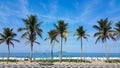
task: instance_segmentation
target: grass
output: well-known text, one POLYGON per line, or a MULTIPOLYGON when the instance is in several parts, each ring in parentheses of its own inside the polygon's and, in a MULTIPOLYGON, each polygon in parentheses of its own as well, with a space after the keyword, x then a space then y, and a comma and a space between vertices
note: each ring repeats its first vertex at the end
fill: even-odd
MULTIPOLYGON (((83 62, 90 63, 92 62, 87 60, 83 60, 71 59, 63 59, 62 62, 77 62, 75 63, 79 62, 83 62)), ((31 62, 59 62, 59 59, 49 60, 51 59, 41 60, 43 59, 39 60, 34 60, 31 62)), ((21 60, 17 60, 13 59, 15 60, 9 60, 8 62, 19 62, 21 60)), ((6 62, 8 61, 6 60, 0 60, 0 62, 6 62)), ((29 60, 28 59, 28 61, 29 61, 29 60)))
MULTIPOLYGON (((79 62, 83 62, 90 63, 92 62, 88 60, 83 60, 71 59, 63 59, 62 62, 77 62, 75 63, 79 62)), ((36 62, 59 62, 59 59, 55 59, 53 60, 36 60, 36 62)), ((34 61, 33 60, 33 62, 34 62, 34 61)))
MULTIPOLYGON (((120 60, 119 59, 115 59, 113 60, 109 60, 108 59, 108 63, 120 63, 120 60)), ((106 63, 107 61, 107 60, 105 61, 106 63)))
MULTIPOLYGON (((82 59, 84 60, 78 59, 80 60, 74 59, 63 59, 62 62, 76 62, 77 63, 82 62, 87 63, 91 63, 91 61, 87 60, 82 59)), ((31 62, 59 62, 59 59, 49 60, 51 59, 41 60, 43 59, 39 60, 34 60, 31 62)), ((120 60, 119 59, 116 59, 112 60, 108 60, 108 63, 120 63, 120 60)), ((9 60, 8 62, 19 62, 21 60, 17 60, 13 59, 15 60, 9 60)), ((0 60, 0 62, 6 62, 8 61, 6 60, 0 60)), ((105 62, 107 62, 106 60, 105 62)), ((29 60, 28 59, 28 61, 29 61, 29 60)))
MULTIPOLYGON (((18 62, 20 60, 8 60, 8 62, 18 62)), ((0 60, 0 62, 7 62, 7 60, 0 60)))

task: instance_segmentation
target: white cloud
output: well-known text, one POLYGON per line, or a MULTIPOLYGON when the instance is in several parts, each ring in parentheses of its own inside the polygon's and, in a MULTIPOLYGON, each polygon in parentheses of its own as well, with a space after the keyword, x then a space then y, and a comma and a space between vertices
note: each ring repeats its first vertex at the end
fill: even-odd
POLYGON ((22 24, 20 22, 21 18, 25 17, 26 15, 30 13, 28 10, 27 5, 28 7, 28 1, 26 0, 19 0, 16 2, 8 1, 4 3, 3 2, 0 6, 0 11, 1 9, 0 14, 0 23, 4 25, 5 27, 5 24, 8 28, 8 26, 13 27, 13 24, 16 28, 16 25, 22 24))
POLYGON ((19 0, 21 7, 20 5, 20 10, 19 14, 21 17, 21 15, 25 16, 30 13, 28 8, 27 8, 29 4, 28 5, 28 0, 19 0))

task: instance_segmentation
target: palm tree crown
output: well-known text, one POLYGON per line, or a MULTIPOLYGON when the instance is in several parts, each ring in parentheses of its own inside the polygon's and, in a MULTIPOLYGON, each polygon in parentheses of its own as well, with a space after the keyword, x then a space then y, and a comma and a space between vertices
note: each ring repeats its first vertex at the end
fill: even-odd
POLYGON ((114 34, 115 36, 116 34, 116 38, 119 39, 120 37, 120 20, 117 24, 116 22, 116 26, 115 24, 116 28, 113 28, 116 30, 114 34))
POLYGON ((79 40, 81 38, 87 39, 89 35, 87 34, 86 33, 86 32, 83 28, 83 26, 79 26, 79 29, 78 27, 76 31, 78 31, 74 34, 79 37, 77 39, 79 40))
POLYGON ((31 43, 31 52, 30 55, 31 53, 30 57, 30 61, 32 61, 32 57, 33 47, 33 43, 41 44, 39 42, 35 41, 36 39, 36 35, 40 36, 42 39, 42 29, 39 28, 42 22, 38 23, 37 21, 37 17, 34 15, 29 15, 31 16, 27 16, 29 17, 24 19, 23 20, 25 24, 25 27, 23 28, 19 28, 18 31, 20 31, 25 30, 26 32, 20 37, 25 38, 28 40, 26 43, 31 43))
POLYGON ((51 45, 55 40, 55 42, 59 42, 57 39, 57 31, 55 30, 51 30, 48 32, 49 36, 49 37, 44 40, 50 39, 51 41, 50 40, 51 45))
POLYGON ((23 20, 25 24, 25 27, 23 28, 19 28, 18 31, 26 30, 26 32, 20 37, 25 38, 27 38, 25 37, 29 35, 30 36, 29 40, 30 38, 33 43, 35 39, 36 41, 36 35, 39 35, 42 39, 42 29, 39 28, 42 22, 38 23, 37 21, 37 17, 33 15, 29 15, 31 16, 27 16, 29 17, 24 19, 23 20))
POLYGON ((0 39, 0 44, 5 42, 7 45, 11 45, 9 44, 13 45, 14 48, 14 45, 12 41, 20 42, 19 41, 19 40, 13 38, 15 38, 17 34, 13 32, 13 29, 8 28, 4 28, 4 30, 3 35, 1 32, 0 35, 1 38, 0 39))
POLYGON ((67 33, 67 29, 68 23, 66 23, 62 20, 59 20, 57 26, 55 23, 54 25, 58 33, 58 35, 59 33, 61 37, 66 38, 67 33))
POLYGON ((112 29, 111 24, 112 26, 112 21, 108 21, 108 18, 104 19, 100 19, 102 20, 98 21, 98 25, 94 25, 93 28, 94 28, 99 31, 95 33, 94 36, 94 37, 98 37, 96 41, 96 43, 101 40, 103 43, 107 41, 106 40, 110 38, 115 41, 116 40, 113 35, 114 30, 110 30, 112 29))

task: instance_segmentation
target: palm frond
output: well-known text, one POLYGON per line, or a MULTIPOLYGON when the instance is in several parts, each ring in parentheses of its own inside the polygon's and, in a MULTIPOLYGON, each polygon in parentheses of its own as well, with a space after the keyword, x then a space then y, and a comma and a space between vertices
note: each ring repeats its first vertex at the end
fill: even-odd
POLYGON ((20 28, 19 27, 18 32, 24 31, 22 30, 29 30, 26 28, 20 28))
POLYGON ((49 39, 51 38, 45 38, 44 41, 48 40, 49 39))
POLYGON ((40 22, 36 24, 36 27, 42 26, 40 25, 44 22, 40 22))
POLYGON ((101 30, 99 26, 95 25, 92 27, 99 31, 101 30))
POLYGON ((119 41, 120 35, 120 21, 117 21, 119 22, 114 25, 117 26, 113 29, 115 29, 114 36, 116 36, 116 40, 117 38, 119 41))
POLYGON ((82 37, 78 36, 77 39, 78 40, 82 37))
POLYGON ((0 39, 0 44, 5 42, 5 40, 4 39, 0 39))
POLYGON ((58 43, 59 43, 59 40, 55 38, 54 40, 58 43))
POLYGON ((36 41, 33 42, 37 44, 40 45, 40 43, 36 41))
POLYGON ((65 39, 65 44, 67 41, 67 37, 63 38, 65 39))
POLYGON ((94 35, 94 37, 98 36, 102 34, 102 32, 96 32, 94 35))
POLYGON ((56 29, 59 29, 57 25, 55 23, 54 26, 56 29))
POLYGON ((97 44, 97 43, 101 38, 101 36, 99 36, 96 41, 95 44, 97 44))
POLYGON ((1 33, 0 34, 0 35, 3 39, 5 36, 1 33))
POLYGON ((13 41, 12 43, 10 40, 10 44, 14 47, 13 41))
POLYGON ((37 34, 42 38, 42 29, 36 29, 37 34))
POLYGON ((26 33, 22 34, 21 38, 26 38, 26 36, 30 33, 28 32, 24 32, 26 33))
POLYGON ((78 35, 76 31, 73 35, 73 36, 77 36, 78 35))
POLYGON ((15 39, 10 39, 17 42, 21 42, 19 40, 15 39))
POLYGON ((110 38, 114 41, 116 41, 116 40, 113 35, 114 34, 109 33, 110 38))
POLYGON ((24 43, 27 45, 31 43, 31 42, 32 41, 28 40, 24 43))

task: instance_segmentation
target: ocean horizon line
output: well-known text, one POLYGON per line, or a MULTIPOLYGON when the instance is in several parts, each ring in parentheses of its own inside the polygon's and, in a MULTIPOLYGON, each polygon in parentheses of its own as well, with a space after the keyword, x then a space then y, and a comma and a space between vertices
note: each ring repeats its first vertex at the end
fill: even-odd
MULTIPOLYGON (((82 56, 85 57, 105 57, 106 55, 106 53, 83 53, 82 56)), ((30 53, 12 53, 11 52, 10 57, 29 57, 30 55, 30 53)), ((44 57, 50 57, 52 55, 49 53, 33 53, 33 58, 44 57)), ((64 51, 62 56, 65 57, 79 57, 80 55, 80 53, 66 53, 64 51)), ((120 57, 120 53, 108 53, 109 57, 120 57)), ((0 57, 7 57, 8 55, 8 53, 0 53, 0 57)), ((54 53, 54 57, 59 57, 59 53, 55 52, 57 53, 54 53)))

